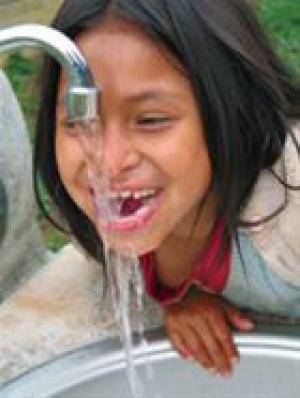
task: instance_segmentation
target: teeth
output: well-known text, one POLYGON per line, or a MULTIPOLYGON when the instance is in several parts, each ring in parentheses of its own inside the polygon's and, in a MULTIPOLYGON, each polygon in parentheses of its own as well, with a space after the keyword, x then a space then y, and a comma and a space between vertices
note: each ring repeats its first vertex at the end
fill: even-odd
POLYGON ((137 191, 133 193, 133 198, 136 199, 141 199, 143 196, 143 191, 137 192, 137 191))
POLYGON ((119 193, 120 198, 124 200, 125 199, 127 199, 131 197, 132 195, 133 194, 129 191, 124 191, 119 193))
POLYGON ((108 195, 109 199, 118 200, 122 199, 123 200, 132 197, 135 199, 139 199, 146 198, 155 194, 155 190, 148 190, 144 189, 146 190, 134 191, 135 192, 128 191, 116 192, 112 192, 108 193, 108 195))
POLYGON ((107 195, 108 199, 113 200, 114 200, 119 198, 119 194, 116 192, 111 192, 107 193, 107 195))
POLYGON ((152 196, 156 193, 155 192, 154 190, 140 190, 142 191, 137 191, 133 193, 133 195, 134 199, 138 199, 145 198, 151 196, 152 196))

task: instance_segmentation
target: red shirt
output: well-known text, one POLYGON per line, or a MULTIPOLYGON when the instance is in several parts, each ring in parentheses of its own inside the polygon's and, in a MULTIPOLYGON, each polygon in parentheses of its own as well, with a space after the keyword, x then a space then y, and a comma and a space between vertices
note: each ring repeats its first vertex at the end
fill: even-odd
POLYGON ((215 226, 212 232, 210 239, 205 247, 196 261, 192 274, 179 287, 172 289, 162 285, 157 278, 155 271, 154 253, 152 252, 145 255, 140 258, 141 265, 143 273, 145 287, 148 294, 164 305, 167 305, 181 300, 194 283, 207 291, 218 293, 222 292, 226 285, 230 273, 231 245, 227 245, 224 252, 219 257, 218 254, 222 244, 222 239, 225 227, 223 221, 219 221, 215 226))

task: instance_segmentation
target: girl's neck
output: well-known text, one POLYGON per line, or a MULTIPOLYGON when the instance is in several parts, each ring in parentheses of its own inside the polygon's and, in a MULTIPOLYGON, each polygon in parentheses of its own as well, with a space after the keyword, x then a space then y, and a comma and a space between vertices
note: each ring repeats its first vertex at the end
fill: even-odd
POLYGON ((192 221, 189 228, 189 233, 181 233, 177 231, 169 235, 157 251, 155 252, 156 272, 158 280, 165 286, 171 288, 175 288, 181 285, 191 274, 197 258, 198 258, 210 237, 217 217, 217 202, 210 194, 202 207, 200 214, 198 215, 197 222, 195 222, 196 212, 191 219, 192 221))

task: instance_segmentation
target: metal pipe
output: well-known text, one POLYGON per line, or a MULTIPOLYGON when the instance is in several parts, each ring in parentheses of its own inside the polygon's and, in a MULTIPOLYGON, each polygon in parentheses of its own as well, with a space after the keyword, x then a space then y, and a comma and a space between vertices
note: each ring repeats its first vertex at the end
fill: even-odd
POLYGON ((0 30, 0 52, 13 50, 24 47, 30 47, 42 49, 46 53, 54 58, 61 66, 65 70, 68 77, 69 85, 66 98, 66 104, 68 117, 73 120, 84 121, 94 120, 97 116, 98 89, 96 87, 91 73, 84 58, 74 43, 62 33, 52 28, 36 24, 25 24, 11 27, 0 30))

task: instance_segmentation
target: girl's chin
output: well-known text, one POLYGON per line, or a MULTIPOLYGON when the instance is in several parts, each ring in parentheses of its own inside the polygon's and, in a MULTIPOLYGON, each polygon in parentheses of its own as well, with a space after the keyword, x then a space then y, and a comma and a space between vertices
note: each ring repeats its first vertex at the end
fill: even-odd
POLYGON ((102 230, 98 227, 100 226, 96 224, 96 218, 95 214, 92 214, 92 211, 85 211, 86 215, 89 219, 95 226, 102 241, 104 241, 107 246, 108 247, 123 255, 133 254, 139 257, 145 254, 155 251, 160 245, 162 240, 157 237, 149 237, 148 233, 142 230, 129 233, 127 233, 128 237, 122 236, 124 233, 119 233, 111 231, 107 231, 106 229, 102 230))
POLYGON ((120 239, 114 238, 110 236, 104 237, 106 245, 122 255, 135 255, 140 257, 146 254, 154 251, 158 248, 160 244, 157 240, 153 241, 149 239, 120 239))

